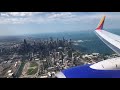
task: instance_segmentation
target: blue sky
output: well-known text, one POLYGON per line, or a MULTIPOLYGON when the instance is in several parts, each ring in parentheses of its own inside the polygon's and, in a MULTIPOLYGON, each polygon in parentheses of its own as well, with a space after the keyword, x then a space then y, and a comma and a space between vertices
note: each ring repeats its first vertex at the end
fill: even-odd
POLYGON ((58 32, 62 32, 77 31, 94 30, 99 22, 99 21, 103 15, 106 15, 106 20, 104 26, 105 29, 112 29, 116 28, 120 29, 120 12, 1 12, 0 15, 0 36, 9 35, 18 35, 31 34, 46 33, 53 32, 51 33, 58 32))

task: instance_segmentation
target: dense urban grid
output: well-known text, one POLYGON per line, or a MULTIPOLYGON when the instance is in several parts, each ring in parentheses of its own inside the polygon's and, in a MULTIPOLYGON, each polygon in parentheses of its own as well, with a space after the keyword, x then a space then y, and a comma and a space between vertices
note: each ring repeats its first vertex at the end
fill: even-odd
POLYGON ((24 39, 23 41, 19 41, 9 42, 0 43, 0 77, 3 78, 55 78, 55 73, 56 73, 62 70, 75 66, 87 64, 92 64, 108 58, 117 57, 116 53, 108 56, 109 55, 102 55, 98 53, 90 53, 92 54, 83 53, 77 50, 74 50, 73 46, 73 42, 70 38, 70 40, 66 40, 63 36, 63 39, 56 39, 56 40, 51 37, 50 38, 45 40, 43 39, 36 39, 34 40, 30 39, 28 40, 24 39))

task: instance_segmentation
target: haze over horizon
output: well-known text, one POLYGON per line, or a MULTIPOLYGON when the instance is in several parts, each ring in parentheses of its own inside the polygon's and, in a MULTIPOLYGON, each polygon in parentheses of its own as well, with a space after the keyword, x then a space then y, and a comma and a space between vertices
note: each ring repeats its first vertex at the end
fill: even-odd
POLYGON ((99 22, 102 16, 104 15, 106 16, 105 25, 104 23, 105 29, 119 28, 120 30, 120 24, 119 26, 120 20, 120 13, 118 12, 1 12, 0 15, 0 36, 13 35, 17 35, 32 34, 47 33, 52 32, 50 33, 61 32, 77 31, 90 30, 95 30, 95 29, 99 22))

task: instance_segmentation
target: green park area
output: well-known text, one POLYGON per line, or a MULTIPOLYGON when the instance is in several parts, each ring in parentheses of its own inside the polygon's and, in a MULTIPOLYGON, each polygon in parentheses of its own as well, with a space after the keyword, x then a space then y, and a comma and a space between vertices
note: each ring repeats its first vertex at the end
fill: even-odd
POLYGON ((35 62, 31 62, 30 65, 30 67, 34 67, 39 65, 35 62))
POLYGON ((30 66, 27 72, 27 75, 33 75, 37 73, 38 69, 38 64, 36 62, 32 62, 31 61, 30 66))

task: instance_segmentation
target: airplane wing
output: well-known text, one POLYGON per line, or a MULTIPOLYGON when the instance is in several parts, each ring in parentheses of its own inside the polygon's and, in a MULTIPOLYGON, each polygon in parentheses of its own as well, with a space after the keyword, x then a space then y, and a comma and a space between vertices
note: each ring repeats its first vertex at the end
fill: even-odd
POLYGON ((101 20, 96 29, 95 32, 98 37, 109 47, 115 52, 119 55, 120 55, 120 36, 109 32, 104 30, 103 31, 103 26, 105 19, 105 15, 101 20))
MULTIPOLYGON (((116 58, 104 60, 94 64, 90 64, 82 65, 74 67, 72 67, 70 68, 57 73, 56 76, 58 78, 113 78, 120 77, 120 57, 118 57, 116 58)), ((100 22, 97 27, 95 31, 95 32, 100 39, 109 47, 119 55, 120 55, 120 36, 117 35, 106 31, 103 29, 103 25, 105 20, 105 15, 100 21, 100 22)))

